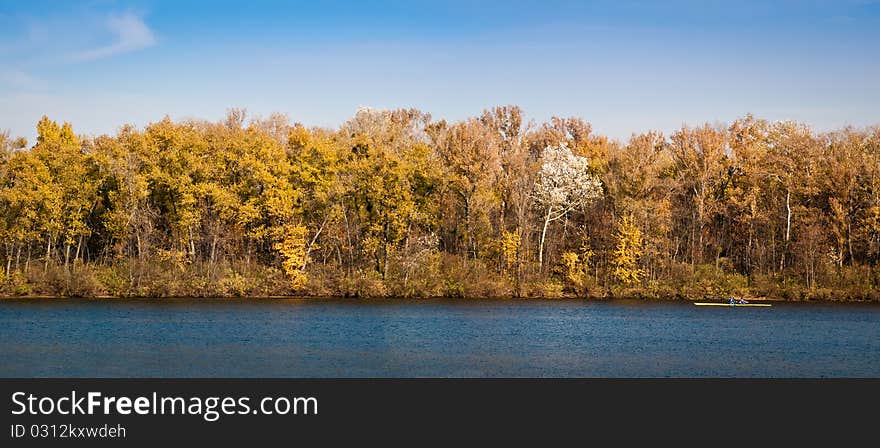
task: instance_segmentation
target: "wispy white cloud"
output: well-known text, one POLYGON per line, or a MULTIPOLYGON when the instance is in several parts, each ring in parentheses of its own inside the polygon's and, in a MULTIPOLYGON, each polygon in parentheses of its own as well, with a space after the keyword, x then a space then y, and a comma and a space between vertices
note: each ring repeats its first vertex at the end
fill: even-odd
POLYGON ((115 41, 111 44, 73 53, 69 59, 73 61, 89 61, 126 53, 150 47, 155 44, 156 40, 154 34, 141 17, 129 11, 121 14, 113 14, 108 16, 105 24, 107 28, 115 37, 115 41))
POLYGON ((46 85, 45 81, 36 78, 21 70, 13 69, 0 69, 0 85, 6 85, 17 89, 36 90, 44 89, 46 85))
POLYGON ((130 11, 78 11, 67 14, 57 14, 43 16, 15 15, 0 15, 0 92, 7 94, 11 92, 41 92, 49 90, 53 83, 64 70, 82 63, 129 53, 155 45, 156 36, 145 21, 142 14, 130 11))

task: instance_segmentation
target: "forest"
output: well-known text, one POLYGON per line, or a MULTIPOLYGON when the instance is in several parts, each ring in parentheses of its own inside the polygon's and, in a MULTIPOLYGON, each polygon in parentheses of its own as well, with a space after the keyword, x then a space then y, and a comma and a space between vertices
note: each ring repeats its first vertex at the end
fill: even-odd
POLYGON ((686 125, 668 135, 653 131, 633 135, 625 142, 598 135, 584 119, 555 117, 546 122, 526 121, 519 106, 500 106, 464 120, 447 122, 415 109, 385 110, 363 108, 336 129, 303 126, 280 114, 249 119, 244 109, 230 109, 220 122, 163 119, 141 128, 123 124, 114 135, 86 136, 44 116, 37 124, 36 142, 0 133, 0 296, 165 297, 270 297, 274 296, 523 298, 620 297, 675 299, 738 297, 789 300, 877 300, 880 281, 880 127, 814 132, 805 123, 765 120, 748 115, 728 124, 686 125))

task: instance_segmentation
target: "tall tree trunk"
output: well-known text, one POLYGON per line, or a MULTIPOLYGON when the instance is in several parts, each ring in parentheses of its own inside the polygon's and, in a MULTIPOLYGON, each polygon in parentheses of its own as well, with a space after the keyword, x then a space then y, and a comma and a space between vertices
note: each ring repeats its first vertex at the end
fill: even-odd
POLYGON ((74 262, 79 259, 80 256, 82 243, 83 237, 81 234, 78 239, 78 240, 74 257, 74 262))
POLYGON ((690 254, 692 269, 696 263, 696 228, 697 224, 696 217, 696 210, 692 214, 692 219, 690 227, 691 228, 690 243, 691 249, 690 254))
POLYGON ((791 196, 789 187, 786 190, 786 227, 785 234, 784 247, 781 252, 780 261, 780 265, 779 269, 781 273, 784 270, 785 264, 786 255, 789 249, 790 236, 791 220, 791 215, 790 196, 791 196))
POLYGON ((747 279, 750 285, 751 283, 752 276, 753 250, 754 228, 754 216, 751 216, 749 221, 748 242, 746 254, 746 269, 747 279))
POLYGON ((210 263, 212 267, 215 262, 216 255, 217 237, 216 232, 212 235, 211 248, 210 259, 210 263))
MULTIPOLYGON (((500 206, 499 222, 497 230, 499 238, 506 231, 505 224, 505 218, 507 203, 503 195, 500 206)), ((498 265, 498 273, 501 274, 504 272, 506 261, 500 260, 501 261, 498 265)))
POLYGON ((6 244, 6 262, 7 260, 5 273, 8 275, 10 273, 12 258, 11 249, 9 244, 6 244))
POLYGON ((552 207, 548 207, 548 210, 544 220, 541 236, 539 244, 539 259, 538 257, 539 265, 539 269, 543 274, 543 258, 545 239, 551 216, 552 211, 552 207))
POLYGON ((47 272, 51 253, 52 249, 52 237, 50 234, 48 238, 46 253, 45 255, 44 272, 44 273, 47 272))
POLYGON ((194 240, 192 237, 192 233, 190 231, 189 247, 190 245, 190 254, 193 259, 195 259, 196 255, 196 249, 195 245, 194 240))
POLYGON ((300 271, 304 271, 306 267, 311 252, 315 243, 322 232, 329 219, 330 214, 326 214, 325 218, 320 227, 310 241, 306 249, 306 252, 301 265, 299 268, 300 271))
POLYGON ((849 219, 847 221, 847 245, 849 256, 850 265, 853 265, 854 259, 853 249, 852 242, 852 238, 851 223, 849 219))
POLYGON ((472 245, 471 222, 471 209, 470 198, 464 194, 465 218, 466 232, 467 238, 465 243, 466 245, 466 251, 467 257, 471 257, 476 258, 475 250, 471 252, 472 245))
POLYGON ((701 206, 699 216, 698 241, 698 264, 702 264, 704 260, 704 232, 705 228, 703 211, 701 206))

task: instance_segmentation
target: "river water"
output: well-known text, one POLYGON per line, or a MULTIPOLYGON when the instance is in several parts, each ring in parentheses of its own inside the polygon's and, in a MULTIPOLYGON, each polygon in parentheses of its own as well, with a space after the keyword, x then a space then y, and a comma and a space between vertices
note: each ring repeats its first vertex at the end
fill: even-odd
POLYGON ((0 376, 9 377, 872 377, 880 377, 880 306, 868 304, 776 304, 769 308, 697 307, 685 302, 548 300, 544 301, 380 300, 267 299, 263 300, 190 299, 131 300, 17 299, 0 301, 0 376))

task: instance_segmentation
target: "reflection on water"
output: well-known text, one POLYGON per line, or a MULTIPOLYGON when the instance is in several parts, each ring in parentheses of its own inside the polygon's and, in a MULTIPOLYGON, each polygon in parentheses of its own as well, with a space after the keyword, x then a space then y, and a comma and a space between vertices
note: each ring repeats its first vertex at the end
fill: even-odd
POLYGON ((458 301, 224 300, 95 300, 0 300, 0 376, 51 377, 525 377, 880 377, 880 307, 873 305, 778 304, 771 308, 696 307, 686 303, 627 301, 458 301))

